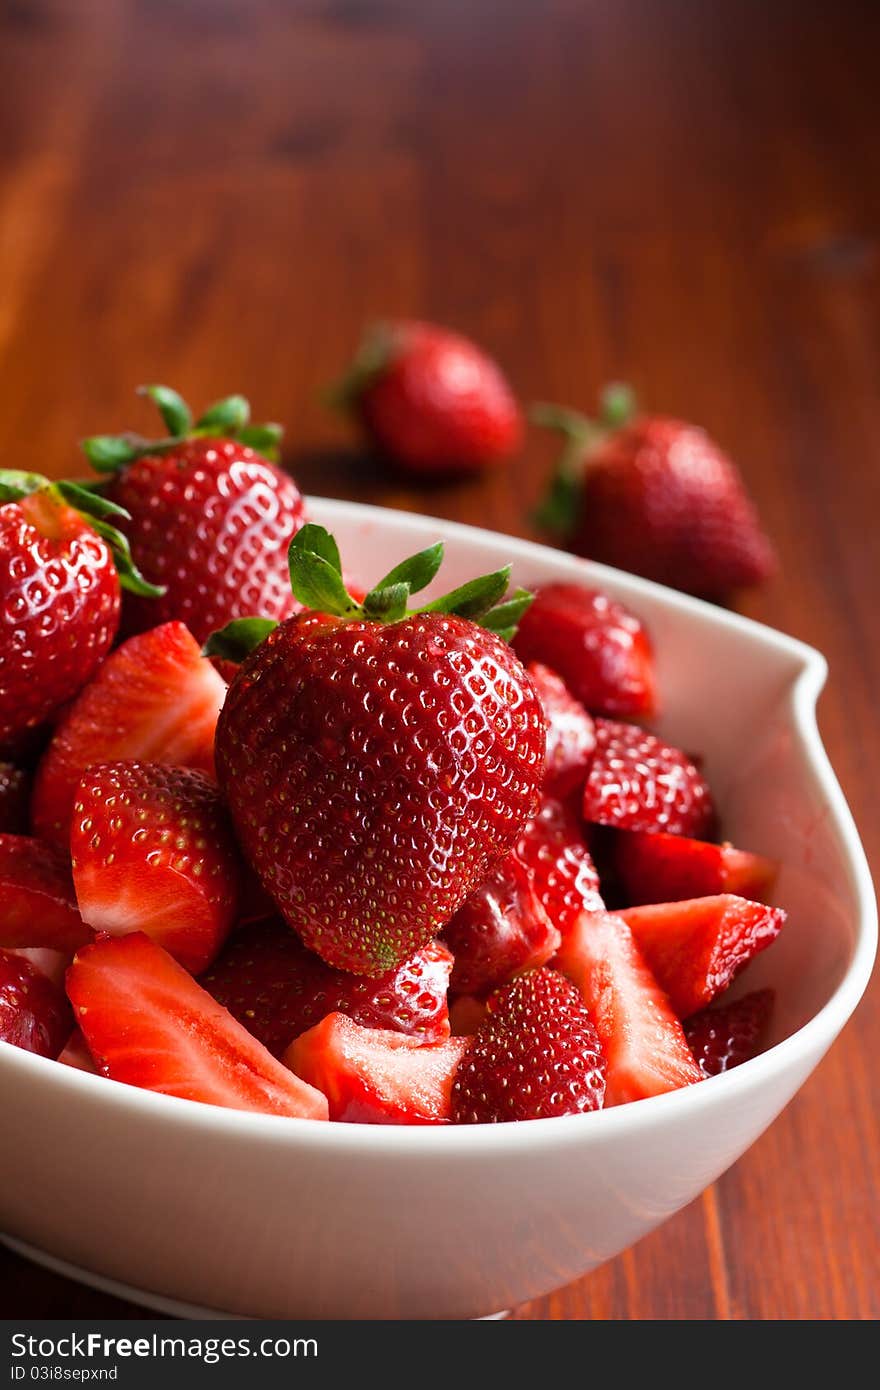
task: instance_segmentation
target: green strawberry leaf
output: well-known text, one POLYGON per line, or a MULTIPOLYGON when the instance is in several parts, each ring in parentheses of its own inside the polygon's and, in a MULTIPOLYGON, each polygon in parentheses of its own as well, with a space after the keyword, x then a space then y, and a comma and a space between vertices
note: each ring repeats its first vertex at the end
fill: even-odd
POLYGON ((512 566, 507 565, 499 570, 472 580, 447 594, 420 607, 420 612, 444 612, 467 618, 477 619, 490 610, 507 591, 512 566))
POLYGON ((99 516, 89 514, 88 519, 90 526, 110 545, 121 588, 141 597, 159 598, 166 592, 164 586, 157 586, 147 581, 134 562, 127 537, 115 527, 99 516))
POLYGON ((300 548, 291 543, 288 558, 292 590, 299 602, 309 609, 338 616, 353 616, 361 612, 360 606, 349 596, 339 571, 318 553, 300 548))
POLYGON ((283 434, 283 425, 271 422, 266 424, 248 425, 237 430, 237 439, 242 443, 260 452, 264 457, 273 462, 278 460, 280 452, 280 445, 283 434))
POLYGON ((81 446, 93 467, 100 472, 112 472, 137 458, 142 451, 127 435, 96 435, 83 440, 81 446))
POLYGON ((235 434, 247 427, 250 417, 250 403, 242 396, 236 394, 223 399, 213 404, 196 422, 196 430, 207 432, 215 431, 222 435, 235 434))
POLYGON ((511 640, 523 615, 534 600, 534 593, 518 587, 509 598, 493 607, 480 618, 481 626, 496 633, 508 642, 511 640))
POLYGON ((61 480, 54 484, 56 490, 63 500, 76 509, 79 513, 92 519, 96 518, 101 519, 113 516, 125 520, 130 520, 130 514, 126 509, 97 492, 92 487, 70 480, 61 480))
POLYGON ((545 495, 533 513, 533 519, 538 526, 562 538, 569 536, 572 532, 578 512, 582 489, 580 480, 573 476, 559 472, 552 480, 545 495))
POLYGON ((330 408, 341 411, 350 411, 370 385, 380 377, 394 353, 394 334, 386 324, 379 323, 370 326, 364 335, 352 362, 341 378, 322 393, 324 401, 330 408))
POLYGON ((406 582, 410 593, 418 593, 426 587, 436 575, 442 563, 444 552, 444 542, 438 541, 433 545, 409 557, 396 566, 377 583, 376 590, 406 582))
POLYGON ((0 469, 0 502, 17 501, 26 496, 47 486, 47 481, 43 476, 19 470, 0 469))
POLYGON ((405 581, 393 584, 384 584, 373 589, 365 597, 362 607, 364 616, 368 619, 389 623, 397 622, 406 615, 408 600, 410 596, 410 587, 405 581))
POLYGON ((624 383, 616 382, 606 385, 600 396, 599 422, 607 430, 618 429, 628 424, 637 412, 637 403, 635 394, 630 386, 624 383))
POLYGON ((324 560, 341 575, 342 569, 339 549, 334 537, 323 527, 314 523, 307 523, 296 533, 291 542, 291 548, 314 553, 324 560))
POLYGON ((147 397, 156 405, 169 434, 174 437, 185 437, 192 427, 192 412, 180 394, 171 388, 161 385, 145 385, 138 388, 138 393, 147 397))
POLYGON ((232 620, 221 629, 211 634, 202 648, 203 655, 220 657, 240 664, 278 625, 277 621, 261 617, 249 617, 232 620))

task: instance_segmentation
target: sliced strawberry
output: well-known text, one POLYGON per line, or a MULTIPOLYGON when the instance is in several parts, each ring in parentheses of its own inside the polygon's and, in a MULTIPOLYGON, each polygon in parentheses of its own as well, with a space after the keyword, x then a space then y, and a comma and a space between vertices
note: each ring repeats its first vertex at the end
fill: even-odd
POLYGON ((7 762, 0 762, 0 833, 15 834, 25 834, 28 828, 30 787, 30 778, 27 772, 7 762))
POLYGON ((710 789, 693 761, 684 753, 637 726, 599 719, 596 723, 596 746, 584 789, 583 816, 586 821, 620 829, 656 832, 661 831, 704 838, 712 828, 714 811, 710 789))
POLYGON ((513 647, 524 663, 537 662, 545 664, 562 677, 570 692, 593 714, 612 716, 650 715, 655 711, 656 699, 653 652, 645 627, 629 610, 603 593, 572 583, 555 583, 540 587, 532 604, 520 620, 513 647))
POLYGON ((670 1007, 669 1001, 649 969, 627 925, 618 914, 584 912, 565 939, 555 964, 578 986, 594 1021, 607 1061, 606 1107, 667 1092, 701 1080, 702 1074, 689 1050, 681 1024, 670 1007))
POLYGON ((70 1009, 62 989, 26 959, 13 952, 0 950, 0 1040, 46 1057, 56 1058, 63 1047, 72 1025, 70 1009))
POLYGON ((734 977, 752 958, 774 941, 786 919, 786 912, 728 894, 722 894, 688 901, 630 908, 619 913, 630 927, 642 953, 680 1018, 686 1018, 704 1007, 730 984, 734 977))
POLYGON ((618 835, 615 847, 615 867, 627 902, 634 905, 676 901, 730 892, 757 901, 766 901, 780 867, 776 861, 736 849, 728 843, 719 845, 666 833, 625 832, 618 835))
POLYGON ((540 697, 547 722, 547 738, 544 779, 544 791, 561 798, 582 787, 595 743, 594 721, 582 704, 574 698, 562 679, 546 666, 533 661, 527 668, 540 697))
POLYGON ((451 1092, 455 1075, 469 1041, 454 1037, 440 1043, 421 1046, 418 1040, 397 1032, 364 1028, 341 1013, 333 1013, 293 1042, 284 1054, 284 1061, 299 1077, 327 1095, 332 1120, 382 1124, 444 1124, 451 1120, 451 1092))
POLYGON ((235 922, 241 875, 238 852, 216 784, 203 773, 192 769, 134 762, 120 762, 92 767, 77 788, 71 836, 73 875, 80 912, 91 927, 117 936, 143 930, 194 975, 205 969, 216 956, 235 922))
POLYGON ((45 839, 67 848, 75 790, 84 772, 92 765, 128 759, 194 767, 213 776, 213 742, 216 723, 227 687, 183 624, 173 621, 128 640, 110 654, 90 684, 79 695, 60 724, 40 764, 33 793, 32 820, 35 832, 45 839))
POLYGON ((80 1028, 74 1028, 57 1060, 65 1065, 94 1074, 100 1074, 80 1028))
POLYGON ((533 875, 535 890, 553 924, 564 936, 583 911, 600 911, 605 907, 600 891, 599 877, 583 838, 580 820, 564 803, 546 796, 537 816, 526 824, 517 848, 517 854, 533 875))
POLYGON ((47 948, 71 953, 90 939, 93 934, 80 917, 68 861, 57 849, 33 837, 0 834, 0 948, 47 948))
POLYGON ((457 1072, 453 1088, 453 1119, 458 1123, 494 1123, 582 1113, 601 1108, 604 1099, 606 1063, 595 1026, 577 988, 556 971, 543 968, 523 975, 489 997, 487 1012, 457 1072))
POLYGON ((395 1030, 414 1036, 421 1042, 440 1042, 449 1036, 449 1021, 446 997, 452 965, 452 954, 439 942, 432 942, 391 971, 377 978, 356 976, 327 965, 305 947, 287 924, 276 920, 259 923, 236 933, 218 960, 201 979, 202 986, 275 1055, 279 1057, 292 1040, 336 1011, 367 1027, 395 1030))
POLYGON ((755 1056, 767 1027, 774 1003, 774 990, 766 989, 751 993, 732 1002, 701 1011, 685 1021, 684 1030, 694 1056, 705 1076, 716 1075, 739 1065, 755 1056))
POLYGON ((498 864, 481 887, 467 899, 444 930, 444 937, 454 956, 451 985, 457 993, 482 994, 507 982, 521 971, 542 965, 555 954, 561 939, 559 931, 552 923, 537 894, 532 874, 515 853, 511 853, 498 864))
POLYGON ((77 1021, 99 1069, 110 1078, 156 1092, 234 1109, 326 1120, 327 1100, 277 1061, 160 947, 141 932, 118 938, 104 937, 79 951, 67 974, 67 988, 77 1021))

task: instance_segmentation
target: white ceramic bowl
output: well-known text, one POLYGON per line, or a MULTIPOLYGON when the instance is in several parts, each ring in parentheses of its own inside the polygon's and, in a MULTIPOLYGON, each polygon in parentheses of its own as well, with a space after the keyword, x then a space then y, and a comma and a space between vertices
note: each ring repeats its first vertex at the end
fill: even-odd
POLYGON ((373 580, 405 555, 443 536, 447 543, 444 586, 512 560, 515 581, 577 580, 602 586, 645 618, 655 638, 664 711, 658 724, 671 739, 703 754, 729 837, 740 846, 779 858, 783 865, 776 895, 791 917, 779 941, 749 969, 744 989, 771 982, 777 990, 774 1046, 745 1066, 686 1090, 600 1113, 510 1125, 431 1129, 324 1124, 234 1112, 127 1088, 0 1044, 0 1230, 78 1268, 161 1296, 232 1313, 265 1317, 366 1318, 463 1317, 487 1315, 559 1287, 619 1252, 687 1203, 734 1162, 779 1113, 825 1053, 857 1004, 870 975, 876 947, 876 906, 863 850, 816 731, 815 704, 827 672, 821 655, 784 635, 657 586, 552 550, 484 531, 392 511, 316 499, 312 514, 336 533, 351 574, 373 580))

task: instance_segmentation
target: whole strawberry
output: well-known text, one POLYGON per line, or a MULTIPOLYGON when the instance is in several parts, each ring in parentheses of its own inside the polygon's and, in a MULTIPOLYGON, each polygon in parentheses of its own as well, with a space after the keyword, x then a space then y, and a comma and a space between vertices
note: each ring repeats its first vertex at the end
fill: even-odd
POLYGON ((258 641, 230 688, 216 731, 216 768, 245 853, 289 924, 329 965, 372 976, 391 969, 436 935, 514 842, 537 803, 545 746, 544 719, 538 694, 506 640, 531 597, 519 591, 502 604, 510 569, 474 581, 416 611, 407 611, 408 597, 430 583, 443 557, 440 543, 401 563, 357 604, 344 588, 337 545, 322 527, 308 525, 293 539, 289 556, 293 587, 300 601, 315 611, 289 619, 266 635, 266 623, 234 623, 208 645, 212 655, 241 655, 250 641, 258 641))
POLYGON ((143 583, 132 565, 125 540, 108 518, 127 520, 126 514, 118 507, 72 482, 51 483, 38 475, 0 469, 0 748, 15 748, 26 733, 48 719, 88 681, 111 646, 119 624, 120 581, 144 593, 157 592, 143 583))
POLYGON ((84 441, 84 451, 98 472, 114 474, 105 494, 130 514, 124 528, 137 564, 152 582, 165 588, 157 603, 126 598, 122 625, 129 634, 172 620, 183 621, 199 642, 232 619, 254 613, 279 621, 297 610, 288 581, 286 555, 290 540, 305 520, 304 502, 293 480, 263 455, 277 452, 280 426, 249 426, 249 405, 240 395, 215 404, 195 422, 185 401, 168 387, 150 386, 142 389, 157 405, 169 432, 165 439, 150 441, 133 436, 97 436, 84 441))
POLYGON ((402 470, 418 475, 474 472, 505 461, 520 446, 523 431, 521 413, 509 385, 498 366, 468 339, 433 324, 418 322, 397 322, 375 326, 369 330, 352 367, 332 395, 334 402, 355 411, 373 445, 402 470))
POLYGON ((534 413, 535 421, 561 430, 567 439, 554 486, 540 515, 545 524, 564 533, 573 552, 703 597, 721 599, 738 589, 761 583, 775 570, 775 556, 736 467, 701 428, 677 420, 653 416, 632 417, 632 401, 619 388, 606 393, 602 419, 597 425, 572 411, 540 406, 534 413))

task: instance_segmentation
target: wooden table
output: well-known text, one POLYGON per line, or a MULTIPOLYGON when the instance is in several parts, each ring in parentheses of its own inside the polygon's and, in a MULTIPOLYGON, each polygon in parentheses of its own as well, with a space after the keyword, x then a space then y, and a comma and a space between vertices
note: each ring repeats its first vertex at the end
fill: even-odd
MULTIPOLYGON (((481 482, 419 491, 388 479, 351 447, 346 427, 323 411, 316 392, 343 362, 367 318, 415 313, 462 327, 500 356, 522 395, 590 405, 606 378, 630 379, 646 404, 703 422, 739 459, 784 561, 781 578, 745 603, 746 612, 818 646, 830 658, 831 680, 821 708, 824 735, 870 852, 880 852, 879 640, 880 402, 880 182, 876 61, 880 45, 880 6, 766 0, 286 0, 10 0, 0 7, 0 355, 0 457, 10 466, 73 473, 79 435, 148 421, 130 392, 139 381, 170 380, 198 402, 242 388, 260 416, 288 422, 288 461, 305 488, 528 533, 527 510, 541 490, 551 450, 535 436, 510 472, 481 482)), ((532 1319, 872 1318, 880 1312, 880 1135, 877 1124, 880 998, 875 987, 827 1060, 773 1129, 711 1191, 637 1247, 572 1287, 518 1311, 532 1319)), ((0 1254, 0 1301, 5 1317, 137 1315, 135 1310, 0 1254)))

